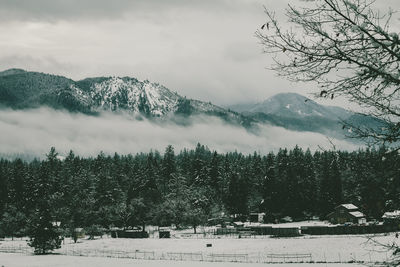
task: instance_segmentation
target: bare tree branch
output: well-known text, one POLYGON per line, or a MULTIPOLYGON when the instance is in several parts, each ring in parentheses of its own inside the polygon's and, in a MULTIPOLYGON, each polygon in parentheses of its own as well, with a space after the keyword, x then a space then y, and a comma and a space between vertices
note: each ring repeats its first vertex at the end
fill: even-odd
POLYGON ((317 82, 321 90, 319 96, 324 97, 330 97, 343 96, 369 110, 368 114, 382 121, 384 126, 379 129, 368 128, 354 129, 352 136, 369 140, 373 139, 377 143, 399 144, 400 138, 400 41, 398 33, 390 32, 390 25, 392 16, 395 12, 391 10, 382 15, 373 10, 374 1, 364 0, 315 0, 312 7, 297 8, 289 5, 286 11, 291 27, 284 29, 279 23, 273 11, 264 8, 268 19, 268 27, 257 31, 256 35, 263 47, 264 52, 272 55, 274 63, 270 68, 280 75, 294 82, 317 82))

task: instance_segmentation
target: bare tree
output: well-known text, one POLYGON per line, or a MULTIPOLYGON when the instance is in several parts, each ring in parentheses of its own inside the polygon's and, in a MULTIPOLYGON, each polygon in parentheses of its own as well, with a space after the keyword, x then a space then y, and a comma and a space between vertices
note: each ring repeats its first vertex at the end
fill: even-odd
MULTIPOLYGON (((396 13, 389 9, 384 15, 374 10, 373 1, 365 0, 307 0, 303 7, 297 8, 289 5, 285 12, 291 26, 283 27, 277 20, 274 11, 265 8, 268 20, 256 33, 263 47, 265 52, 273 55, 274 63, 270 68, 291 81, 317 82, 320 89, 316 96, 330 98, 341 95, 367 109, 368 114, 382 121, 381 127, 370 128, 366 127, 353 127, 352 132, 354 137, 367 139, 376 143, 397 145, 396 150, 400 149, 398 145, 400 137, 400 42, 398 33, 390 32, 390 26, 392 15, 396 13)), ((346 123, 343 127, 352 127, 346 123)))

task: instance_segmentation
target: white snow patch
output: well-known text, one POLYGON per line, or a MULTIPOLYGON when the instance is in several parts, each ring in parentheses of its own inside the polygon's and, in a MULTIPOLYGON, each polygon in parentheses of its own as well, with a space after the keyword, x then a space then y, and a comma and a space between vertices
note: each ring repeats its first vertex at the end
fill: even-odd
MULTIPOLYGON (((0 256, 0 264, 6 267, 24 267, 28 266, 35 267, 107 267, 111 266, 126 267, 138 266, 145 267, 185 267, 189 266, 194 267, 264 267, 267 265, 260 263, 243 263, 221 262, 210 262, 188 261, 173 261, 151 260, 140 260, 116 258, 94 257, 69 256, 57 255, 31 256, 16 254, 10 254, 2 253, 0 256)), ((305 267, 358 267, 363 265, 353 264, 318 264, 315 263, 311 264, 296 264, 296 266, 305 267)), ((279 267, 294 267, 294 264, 279 264, 279 267)))
POLYGON ((324 115, 319 112, 315 110, 313 110, 313 113, 317 115, 317 116, 321 116, 321 117, 324 115))

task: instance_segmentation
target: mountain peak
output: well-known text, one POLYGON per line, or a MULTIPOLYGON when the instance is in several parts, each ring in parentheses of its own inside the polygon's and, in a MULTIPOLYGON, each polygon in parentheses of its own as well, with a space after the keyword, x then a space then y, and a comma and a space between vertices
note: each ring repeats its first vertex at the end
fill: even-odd
POLYGON ((24 69, 14 68, 10 68, 12 69, 8 69, 4 71, 0 72, 0 76, 5 76, 19 74, 27 72, 28 71, 22 70, 24 69))
POLYGON ((255 104, 238 106, 241 110, 236 109, 232 107, 233 110, 247 114, 265 114, 265 115, 294 120, 301 120, 307 117, 307 120, 316 119, 324 119, 332 121, 340 121, 348 118, 352 113, 342 108, 321 105, 310 99, 302 95, 295 93, 279 93, 261 102, 255 104))

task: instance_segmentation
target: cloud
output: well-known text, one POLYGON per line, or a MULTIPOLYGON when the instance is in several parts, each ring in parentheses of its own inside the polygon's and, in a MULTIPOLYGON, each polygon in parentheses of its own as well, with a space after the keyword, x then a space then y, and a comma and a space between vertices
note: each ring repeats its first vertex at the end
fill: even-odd
MULTIPOLYGON (((262 53, 262 48, 253 34, 267 20, 263 10, 263 6, 276 11, 282 24, 287 25, 287 20, 283 15, 288 3, 301 7, 305 3, 298 0, 169 0, 39 0, 0 0, 0 69, 17 67, 34 71, 53 73, 61 75, 77 80, 89 77, 117 75, 135 77, 141 80, 147 79, 162 84, 187 97, 212 102, 219 105, 261 101, 277 93, 294 91, 305 94, 318 91, 316 83, 291 83, 283 77, 277 77, 277 73, 264 69, 271 66, 273 57, 262 53)), ((398 0, 387 0, 387 6, 400 7, 398 0)), ((386 5, 386 0, 380 0, 375 3, 381 6, 386 5)))
MULTIPOLYGON (((122 154, 145 152, 152 150, 164 151, 165 147, 170 144, 178 151, 184 148, 194 148, 198 142, 220 152, 238 151, 244 153, 251 153, 255 151, 266 154, 271 151, 275 151, 282 147, 291 148, 298 145, 304 148, 318 149, 318 145, 330 149, 330 145, 325 136, 314 133, 289 131, 282 128, 263 125, 257 134, 251 133, 240 127, 229 125, 214 117, 207 117, 201 116, 193 118, 191 126, 181 126, 171 123, 156 123, 146 120, 137 120, 127 115, 118 115, 105 113, 95 117, 81 114, 76 114, 44 108, 29 110, 13 110, 5 109, 0 111, 0 151, 1 155, 12 154, 25 154, 43 157, 53 145, 62 154, 66 154, 70 149, 81 156, 95 156, 101 151, 107 154, 117 153, 122 154)), ((337 147, 349 150, 357 148, 355 146, 344 141, 333 140, 337 147)))
POLYGON ((53 57, 49 56, 40 58, 29 55, 12 55, 0 57, 0 69, 3 70, 11 68, 19 68, 27 70, 40 70, 40 72, 50 73, 55 74, 61 75, 67 72, 79 72, 80 68, 77 66, 70 63, 62 62, 59 61, 53 57))
POLYGON ((173 12, 177 9, 200 9, 204 8, 217 10, 230 9, 239 5, 240 0, 204 0, 200 1, 194 0, 171 0, 167 1, 163 0, 102 0, 37 0, 33 1, 29 0, 0 0, 0 20, 7 21, 41 21, 56 22, 62 20, 74 20, 78 19, 83 20, 116 19, 120 19, 130 14, 134 14, 143 18, 146 17, 154 19, 157 16, 162 17, 169 12, 173 12))

